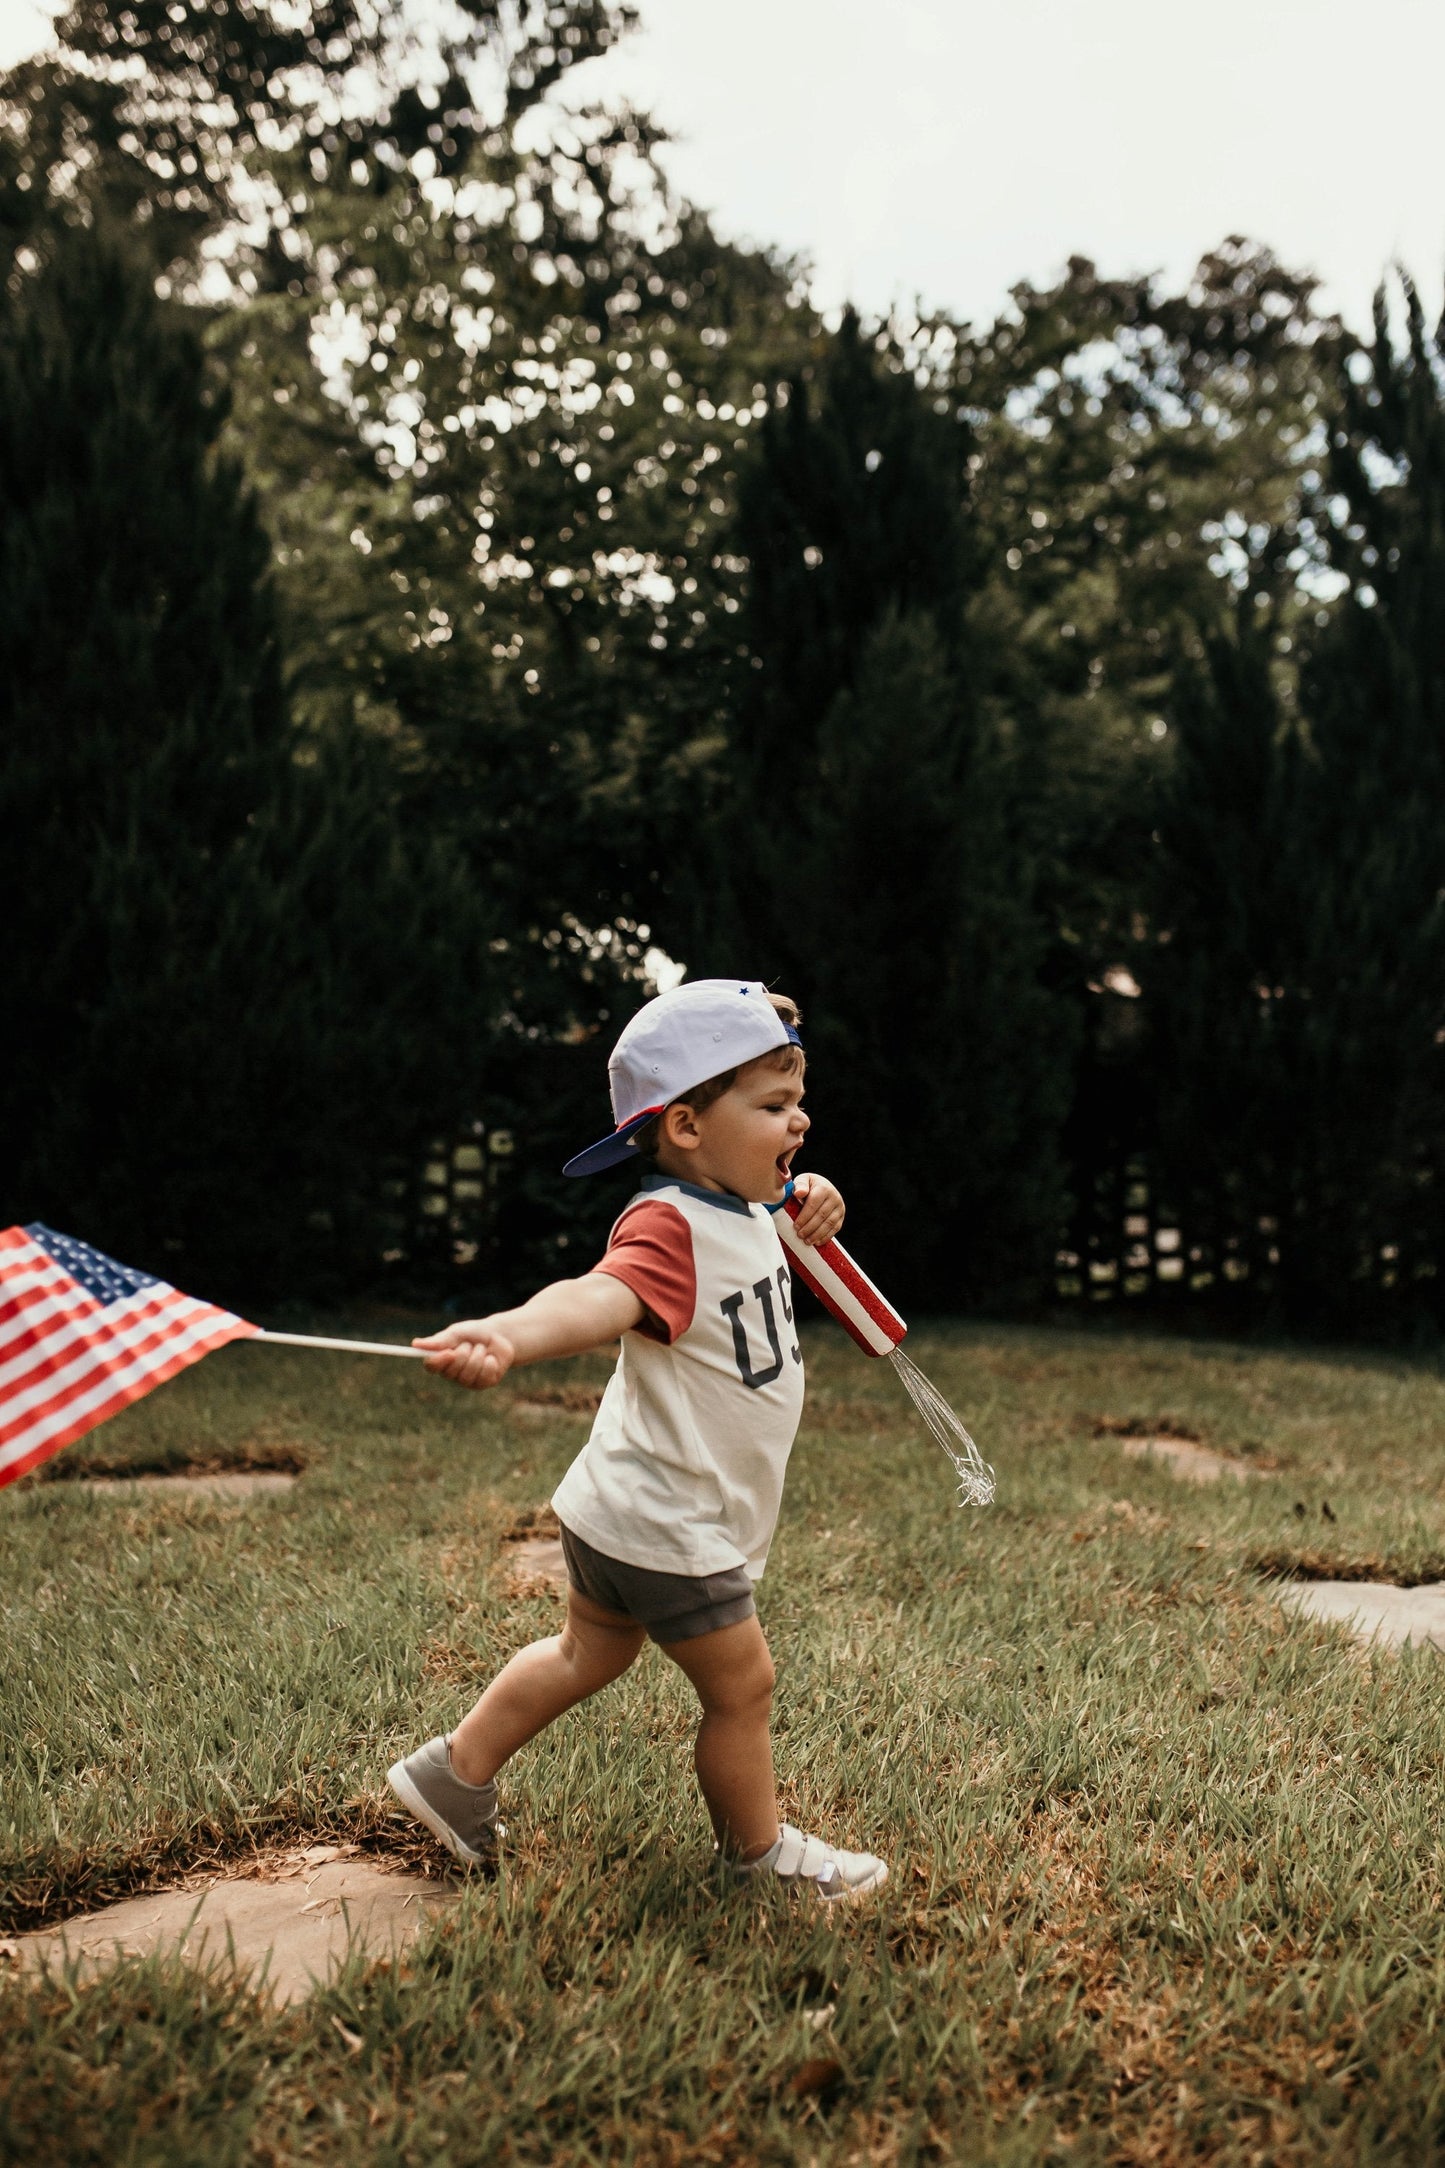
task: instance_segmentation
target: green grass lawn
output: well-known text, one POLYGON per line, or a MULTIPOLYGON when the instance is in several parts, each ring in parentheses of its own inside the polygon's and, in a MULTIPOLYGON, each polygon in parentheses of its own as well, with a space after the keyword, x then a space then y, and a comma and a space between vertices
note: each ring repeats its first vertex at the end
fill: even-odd
MULTIPOLYGON (((894 1878, 880 1900, 838 1921, 764 1891, 722 1891, 690 1769, 688 1689, 651 1649, 624 1682, 518 1757, 502 1781, 511 1845, 499 1880, 479 1879, 399 1969, 356 1962, 335 1987, 279 2015, 224 1977, 134 1961, 90 1985, 5 1977, 0 1989, 0 2157, 31 2162, 373 2162, 1426 2161, 1445 2158, 1445 1945, 1440 1818, 1445 1669, 1433 1653, 1368 1657, 1336 1632, 1283 1620, 1264 1575, 1303 1568, 1414 1580, 1445 1574, 1445 1387, 1432 1367, 1373 1357, 1275 1355, 1180 1340, 984 1328, 916 1333, 909 1347, 964 1414, 999 1475, 996 1507, 967 1514, 891 1373, 823 1326, 809 1340, 810 1396, 761 1609, 778 1664, 777 1757, 789 1819, 889 1857, 894 1878), (1125 1457, 1098 1421, 1171 1419, 1260 1468, 1258 1480, 1198 1492, 1125 1457), (792 2084, 807 2062, 837 2065, 821 2094, 792 2084)), ((503 1534, 542 1500, 585 1435, 585 1416, 515 1411, 530 1384, 603 1377, 600 1360, 522 1374, 513 1391, 470 1397, 400 1364, 243 1346, 221 1352, 70 1452, 72 1463, 302 1462, 294 1491, 247 1502, 105 1495, 33 1478, 0 1495, 6 1566, 0 1728, 0 1933, 14 1933, 261 1845, 340 1838, 415 1858, 418 1840, 390 1810, 382 1776, 392 1756, 454 1721, 500 1660, 559 1616, 554 1596, 510 1591, 503 1534)))

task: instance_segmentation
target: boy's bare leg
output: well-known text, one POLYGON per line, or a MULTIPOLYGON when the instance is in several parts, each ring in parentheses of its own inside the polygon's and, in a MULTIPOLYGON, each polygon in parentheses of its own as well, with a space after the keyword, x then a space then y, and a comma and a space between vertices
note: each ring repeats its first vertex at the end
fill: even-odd
POLYGON ((464 1783, 484 1785, 520 1746, 575 1704, 592 1695, 627 1670, 643 1646, 646 1631, 629 1619, 604 1609, 569 1588, 567 1619, 560 1634, 531 1645, 515 1654, 451 1736, 450 1754, 453 1771, 464 1783))
POLYGON ((695 1744, 695 1766, 720 1848, 745 1862, 762 1857, 778 1840, 779 1830, 770 1731, 774 1668, 761 1626, 756 1616, 708 1634, 664 1645, 664 1653, 680 1666, 697 1691, 704 1709, 695 1744))

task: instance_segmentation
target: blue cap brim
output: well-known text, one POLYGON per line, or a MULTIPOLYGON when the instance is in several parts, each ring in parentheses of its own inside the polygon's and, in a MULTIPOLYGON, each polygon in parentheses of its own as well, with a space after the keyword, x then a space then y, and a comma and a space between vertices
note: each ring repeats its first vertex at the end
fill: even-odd
POLYGON ((564 1176, 585 1176, 637 1158, 632 1139, 647 1123, 655 1118, 655 1110, 638 1116, 567 1162, 562 1169, 564 1176))

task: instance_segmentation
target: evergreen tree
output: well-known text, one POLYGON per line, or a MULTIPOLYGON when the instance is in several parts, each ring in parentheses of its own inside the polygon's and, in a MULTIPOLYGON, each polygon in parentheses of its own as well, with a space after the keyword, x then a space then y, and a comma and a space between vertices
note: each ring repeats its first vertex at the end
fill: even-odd
MULTIPOLYGON (((470 0, 462 10, 266 0, 149 0, 124 10, 77 0, 58 19, 56 49, 0 79, 0 173, 12 161, 17 229, 83 196, 130 214, 176 292, 196 293, 198 242, 211 234, 206 292, 226 273, 229 304, 210 329, 236 395, 231 442, 257 490, 278 549, 277 575, 298 709, 404 738, 429 809, 487 871, 512 849, 509 808, 525 797, 532 837, 554 810, 564 830, 524 858, 545 875, 518 914, 548 936, 570 916, 624 946, 662 888, 684 796, 716 746, 720 684, 736 654, 736 566, 718 546, 737 464, 770 376, 805 344, 813 323, 786 265, 718 242, 701 215, 674 203, 651 159, 655 133, 642 116, 556 98, 569 73, 626 32, 634 11, 611 0, 470 0)), ((559 1030, 597 1022, 594 986, 575 976, 559 1030)), ((566 973, 539 973, 536 1015, 550 1015, 566 973)), ((597 960, 595 986, 626 1000, 629 981, 597 960)))
POLYGON ((0 1123, 7 1140, 5 1217, 38 1215, 201 1286, 272 1291, 373 1265, 389 1226, 382 1182, 408 1170, 429 1135, 473 1105, 488 990, 475 907, 455 869, 407 842, 391 814, 392 781, 372 750, 298 738, 287 709, 265 535, 237 471, 214 451, 223 411, 192 330, 157 304, 147 275, 102 236, 58 230, 38 268, 11 286, 0 321, 0 663, 9 696, 0 784, 0 901, 7 923, 0 1123))
POLYGON ((924 346, 931 381, 973 412, 979 450, 973 497, 987 546, 988 581, 972 606, 977 682, 989 707, 1013 719, 1020 747, 1022 796, 1043 905, 1056 929, 1045 976, 1079 1022, 1080 1065, 1066 1139, 1074 1198, 1070 1249, 1119 1260, 1131 1166, 1146 1151, 1151 1094, 1139 1004, 1113 990, 1142 968, 1135 953, 1145 918, 1156 783, 1172 754, 1162 721, 1176 659, 1227 620, 1235 587, 1277 589, 1280 638, 1306 605, 1279 570, 1302 541, 1302 498, 1339 354, 1340 326, 1316 311, 1314 280, 1283 265, 1266 248, 1233 236, 1201 260, 1182 292, 1149 278, 1107 279, 1081 258, 1048 290, 1020 285, 1001 319, 980 329, 936 325, 924 346))
POLYGON ((1181 1219, 1196 1269, 1244 1306, 1274 1280, 1281 1219, 1295 1184, 1292 1167, 1311 1112, 1300 1062, 1301 939, 1309 910, 1299 879, 1309 862, 1299 731, 1286 716, 1273 673, 1273 627, 1250 595, 1238 610, 1232 631, 1210 633, 1197 660, 1181 660, 1170 708, 1169 770, 1156 795, 1157 838, 1151 931, 1162 938, 1140 944, 1133 959, 1144 990, 1154 1134, 1143 1128, 1131 1141, 1135 1151, 1155 1141, 1155 1200, 1181 1219))
POLYGON ((1021 875, 1006 758, 987 736, 969 729, 957 679, 932 616, 888 612, 868 632, 851 682, 828 706, 798 812, 779 816, 790 845, 786 883, 774 900, 792 958, 782 982, 803 1000, 818 1161, 845 1185, 856 1244, 903 1301, 926 1310, 1035 1298, 1049 1266, 1063 1205, 1058 1140, 1071 1072, 1059 1055, 1056 1007, 1038 977, 1044 930, 1016 886, 1021 875))
POLYGON ((859 1243, 910 1301, 939 1309, 1036 1291, 1056 1236, 1061 1207, 1057 1142, 1069 1080, 1068 1033, 1056 1030, 1037 976, 1045 931, 1033 904, 1011 747, 982 713, 972 685, 964 609, 979 572, 967 508, 969 438, 951 408, 940 414, 896 359, 877 350, 848 316, 814 379, 797 377, 769 418, 740 496, 739 545, 749 564, 746 671, 730 746, 730 798, 723 830, 727 858, 695 930, 715 966, 765 974, 800 999, 814 1065, 809 1094, 819 1122, 819 1160, 846 1187, 859 1243))
POLYGON ((1261 596, 1244 599, 1238 636, 1209 641, 1204 669, 1187 673, 1174 707, 1177 745, 1160 815, 1156 928, 1169 936, 1142 968, 1154 1028, 1163 1180, 1208 1268, 1235 1278, 1242 1296, 1298 1328, 1359 1330, 1386 1315, 1440 1315, 1442 1141, 1445 1119, 1445 649, 1437 600, 1445 567, 1445 415, 1437 352, 1408 286, 1406 348, 1395 350, 1380 300, 1370 376, 1362 385, 1341 368, 1331 464, 1316 510, 1332 566, 1348 583, 1337 605, 1303 626, 1297 708, 1261 596))
POLYGON ((941 413, 923 399, 899 356, 877 351, 850 310, 816 372, 795 376, 765 419, 757 454, 740 487, 737 519, 749 566, 746 627, 750 653, 764 665, 756 697, 743 703, 740 720, 762 749, 780 726, 797 748, 797 732, 815 733, 837 693, 851 683, 870 633, 886 614, 930 617, 949 661, 957 656, 962 635, 962 605, 980 572, 968 519, 970 434, 949 406, 941 413))

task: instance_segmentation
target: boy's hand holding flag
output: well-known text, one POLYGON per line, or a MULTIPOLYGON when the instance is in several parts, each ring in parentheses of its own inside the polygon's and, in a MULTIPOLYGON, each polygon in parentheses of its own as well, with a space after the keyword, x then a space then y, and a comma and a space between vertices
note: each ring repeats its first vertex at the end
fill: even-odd
POLYGON ((123 1265, 88 1245, 34 1222, 0 1231, 0 1487, 8 1484, 212 1350, 232 1340, 246 1338, 415 1358, 420 1351, 394 1345, 269 1332, 224 1309, 184 1294, 157 1277, 123 1265))

